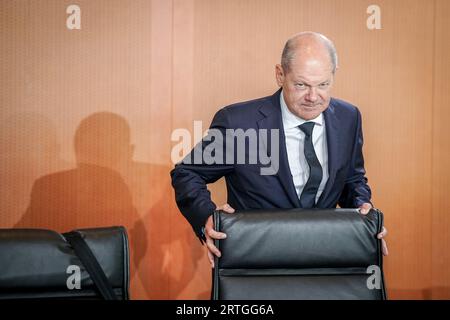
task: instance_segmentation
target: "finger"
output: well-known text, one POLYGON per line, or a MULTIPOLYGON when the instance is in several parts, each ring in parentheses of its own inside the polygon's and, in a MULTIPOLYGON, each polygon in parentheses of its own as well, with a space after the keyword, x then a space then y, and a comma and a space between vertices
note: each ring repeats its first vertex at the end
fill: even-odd
POLYGON ((386 242, 383 238, 382 240, 382 252, 384 256, 388 256, 389 253, 388 250, 386 242))
POLYGON ((382 230, 377 236, 378 239, 381 239, 387 236, 387 232, 388 233, 386 228, 384 227, 383 226, 382 230))
POLYGON ((215 239, 222 239, 226 238, 226 234, 224 233, 218 232, 214 230, 213 225, 213 220, 212 216, 209 216, 205 225, 205 230, 204 228, 205 235, 208 239, 208 237, 215 239))
POLYGON ((211 238, 207 238, 206 241, 206 245, 208 249, 210 252, 218 257, 222 256, 221 255, 221 253, 213 243, 212 239, 211 238))
POLYGON ((211 268, 214 268, 214 257, 212 253, 207 249, 207 254, 209 261, 211 265, 211 268))
POLYGON ((369 213, 369 212, 372 207, 369 203, 365 203, 363 204, 358 208, 360 209, 360 213, 365 215, 369 213))
POLYGON ((217 208, 217 210, 221 210, 227 213, 233 213, 235 212, 234 208, 232 208, 229 204, 225 204, 217 208))
POLYGON ((207 227, 205 229, 206 234, 211 238, 216 239, 224 239, 228 236, 224 233, 216 231, 213 228, 207 227))
POLYGON ((235 212, 234 208, 232 208, 229 204, 225 204, 224 209, 225 212, 229 213, 233 213, 235 212))

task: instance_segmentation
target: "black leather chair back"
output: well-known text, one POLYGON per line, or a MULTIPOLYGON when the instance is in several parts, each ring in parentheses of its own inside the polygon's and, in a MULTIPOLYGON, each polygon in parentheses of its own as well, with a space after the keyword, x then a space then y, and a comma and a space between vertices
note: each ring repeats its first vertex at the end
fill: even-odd
POLYGON ((227 234, 227 239, 214 241, 222 253, 222 258, 216 258, 213 285, 213 298, 221 300, 236 299, 287 299, 386 299, 382 262, 381 243, 376 237, 383 225, 383 217, 380 211, 372 210, 366 215, 362 215, 355 209, 337 209, 319 210, 294 209, 290 210, 261 210, 229 214, 219 211, 214 212, 215 229, 227 234))
MULTIPOLYGON (((62 235, 51 230, 35 229, 0 229, 0 299, 20 299, 29 298, 40 299, 51 298, 74 299, 102 299, 89 275, 72 248, 62 235), (79 289, 75 285, 78 272, 80 283, 79 289)), ((77 230, 85 240, 103 270, 117 297, 124 300, 129 298, 129 260, 128 237, 124 227, 109 227, 107 228, 82 229, 77 230)))

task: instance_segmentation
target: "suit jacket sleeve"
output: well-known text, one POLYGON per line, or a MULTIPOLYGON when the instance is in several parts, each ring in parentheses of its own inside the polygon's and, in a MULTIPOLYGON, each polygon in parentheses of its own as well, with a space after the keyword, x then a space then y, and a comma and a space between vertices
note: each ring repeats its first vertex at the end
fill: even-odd
POLYGON ((357 208, 364 203, 370 203, 371 195, 371 191, 369 185, 367 184, 368 180, 365 176, 366 172, 364 166, 364 161, 362 149, 363 147, 363 139, 361 115, 358 109, 356 109, 357 113, 355 136, 350 166, 343 190, 339 202, 340 207, 347 208, 357 208))
POLYGON ((216 206, 211 199, 211 195, 207 188, 207 184, 214 182, 233 171, 234 166, 226 163, 226 144, 225 133, 229 125, 226 107, 217 112, 212 122, 208 133, 180 163, 176 164, 174 169, 171 171, 172 185, 175 191, 175 197, 178 208, 191 225, 194 231, 201 241, 205 240, 202 229, 205 224, 207 219, 215 210, 216 206), (204 156, 212 154, 213 158, 204 156), (214 150, 213 154, 210 150, 214 150))

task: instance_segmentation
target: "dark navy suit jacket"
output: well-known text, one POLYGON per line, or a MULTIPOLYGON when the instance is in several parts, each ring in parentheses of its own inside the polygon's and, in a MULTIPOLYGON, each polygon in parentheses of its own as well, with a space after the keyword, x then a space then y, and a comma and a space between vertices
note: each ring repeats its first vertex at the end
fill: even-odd
MULTIPOLYGON (((280 89, 274 95, 225 107, 217 112, 209 129, 216 129, 225 134, 227 129, 269 129, 279 129, 279 169, 275 175, 261 175, 260 169, 267 166, 260 163, 255 164, 243 163, 245 164, 226 163, 225 159, 220 164, 193 163, 194 153, 204 151, 214 140, 203 139, 184 160, 176 165, 171 174, 177 205, 182 213, 190 223, 198 236, 202 239, 202 229, 208 217, 216 208, 205 185, 215 182, 222 177, 226 179, 228 202, 232 207, 238 210, 280 208, 297 208, 301 207, 294 185, 288 162, 280 105, 280 89)), ((329 177, 325 187, 316 205, 319 208, 334 208, 338 205, 344 208, 356 208, 366 201, 370 203, 371 193, 365 175, 364 162, 362 150, 363 138, 360 112, 356 107, 344 101, 332 98, 328 108, 323 112, 325 123, 328 153, 329 177)), ((269 136, 265 141, 258 141, 270 157, 272 139, 269 136)), ((229 149, 227 143, 223 143, 223 154, 234 151, 229 149)))

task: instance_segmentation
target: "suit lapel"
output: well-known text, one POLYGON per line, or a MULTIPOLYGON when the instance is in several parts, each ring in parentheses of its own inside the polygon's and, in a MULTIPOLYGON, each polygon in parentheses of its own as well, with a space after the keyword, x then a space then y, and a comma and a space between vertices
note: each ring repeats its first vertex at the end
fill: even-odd
POLYGON ((341 163, 341 153, 338 151, 341 147, 341 139, 339 131, 337 126, 338 120, 336 116, 336 112, 333 98, 331 99, 329 107, 323 112, 325 123, 327 143, 328 155, 328 165, 329 177, 324 189, 317 203, 317 207, 320 207, 321 203, 327 196, 331 190, 333 186, 335 179, 337 170, 339 167, 339 163, 341 163))
MULTIPOLYGON (((271 97, 270 101, 261 106, 259 110, 263 117, 257 121, 258 129, 267 129, 267 134, 270 138, 270 129, 278 129, 279 159, 279 168, 277 174, 276 174, 288 197, 294 207, 300 207, 300 203, 295 188, 288 161, 286 147, 284 131, 281 114, 280 98, 281 88, 271 97)), ((271 143, 270 139, 261 142, 266 145, 264 146, 269 153, 271 149, 271 143)))

